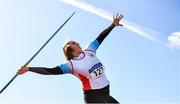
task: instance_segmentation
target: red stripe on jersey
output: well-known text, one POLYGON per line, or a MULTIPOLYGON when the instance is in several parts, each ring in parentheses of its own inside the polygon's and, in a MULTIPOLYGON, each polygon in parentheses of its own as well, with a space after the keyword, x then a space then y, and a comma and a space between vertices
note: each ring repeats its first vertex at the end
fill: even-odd
POLYGON ((84 76, 80 74, 78 74, 79 77, 83 85, 83 90, 91 90, 91 88, 89 80, 84 76))

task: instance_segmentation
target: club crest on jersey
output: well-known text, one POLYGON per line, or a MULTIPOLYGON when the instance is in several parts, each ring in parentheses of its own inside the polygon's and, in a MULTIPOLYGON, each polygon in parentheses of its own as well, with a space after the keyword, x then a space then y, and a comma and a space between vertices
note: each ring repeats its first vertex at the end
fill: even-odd
POLYGON ((94 57, 94 54, 91 53, 87 54, 91 57, 94 57))

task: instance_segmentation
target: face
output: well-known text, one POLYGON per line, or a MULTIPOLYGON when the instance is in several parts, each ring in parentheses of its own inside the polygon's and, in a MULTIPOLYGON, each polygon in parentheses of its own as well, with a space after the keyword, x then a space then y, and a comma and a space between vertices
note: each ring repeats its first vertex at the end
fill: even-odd
POLYGON ((82 48, 78 45, 80 44, 74 41, 70 41, 69 40, 68 45, 70 45, 73 50, 72 54, 74 55, 72 56, 77 56, 82 52, 82 48))

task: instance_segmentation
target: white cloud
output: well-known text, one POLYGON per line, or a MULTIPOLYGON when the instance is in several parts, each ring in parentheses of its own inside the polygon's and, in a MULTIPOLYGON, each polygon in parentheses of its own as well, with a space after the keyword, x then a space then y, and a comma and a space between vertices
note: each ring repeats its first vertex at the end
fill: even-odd
POLYGON ((180 49, 180 30, 179 32, 175 32, 171 33, 168 37, 168 41, 167 46, 172 48, 176 48, 180 49))
MULTIPOLYGON (((105 10, 101 8, 96 7, 85 2, 80 0, 58 0, 60 1, 73 6, 81 9, 94 14, 103 18, 111 21, 113 20, 112 15, 112 14, 105 10)), ((132 32, 133 32, 138 36, 140 36, 146 39, 153 41, 157 43, 161 43, 160 40, 159 40, 155 37, 154 36, 158 34, 160 34, 160 33, 156 31, 146 27, 138 25, 138 24, 130 22, 131 21, 125 21, 125 19, 123 19, 122 23, 124 27, 131 31, 132 32)))

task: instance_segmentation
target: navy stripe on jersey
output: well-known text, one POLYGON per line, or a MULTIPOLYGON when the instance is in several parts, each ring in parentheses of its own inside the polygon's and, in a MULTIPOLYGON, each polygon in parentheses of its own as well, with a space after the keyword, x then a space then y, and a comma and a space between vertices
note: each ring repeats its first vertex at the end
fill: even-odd
POLYGON ((96 64, 89 70, 89 73, 93 72, 94 70, 102 66, 104 66, 100 63, 96 64))

